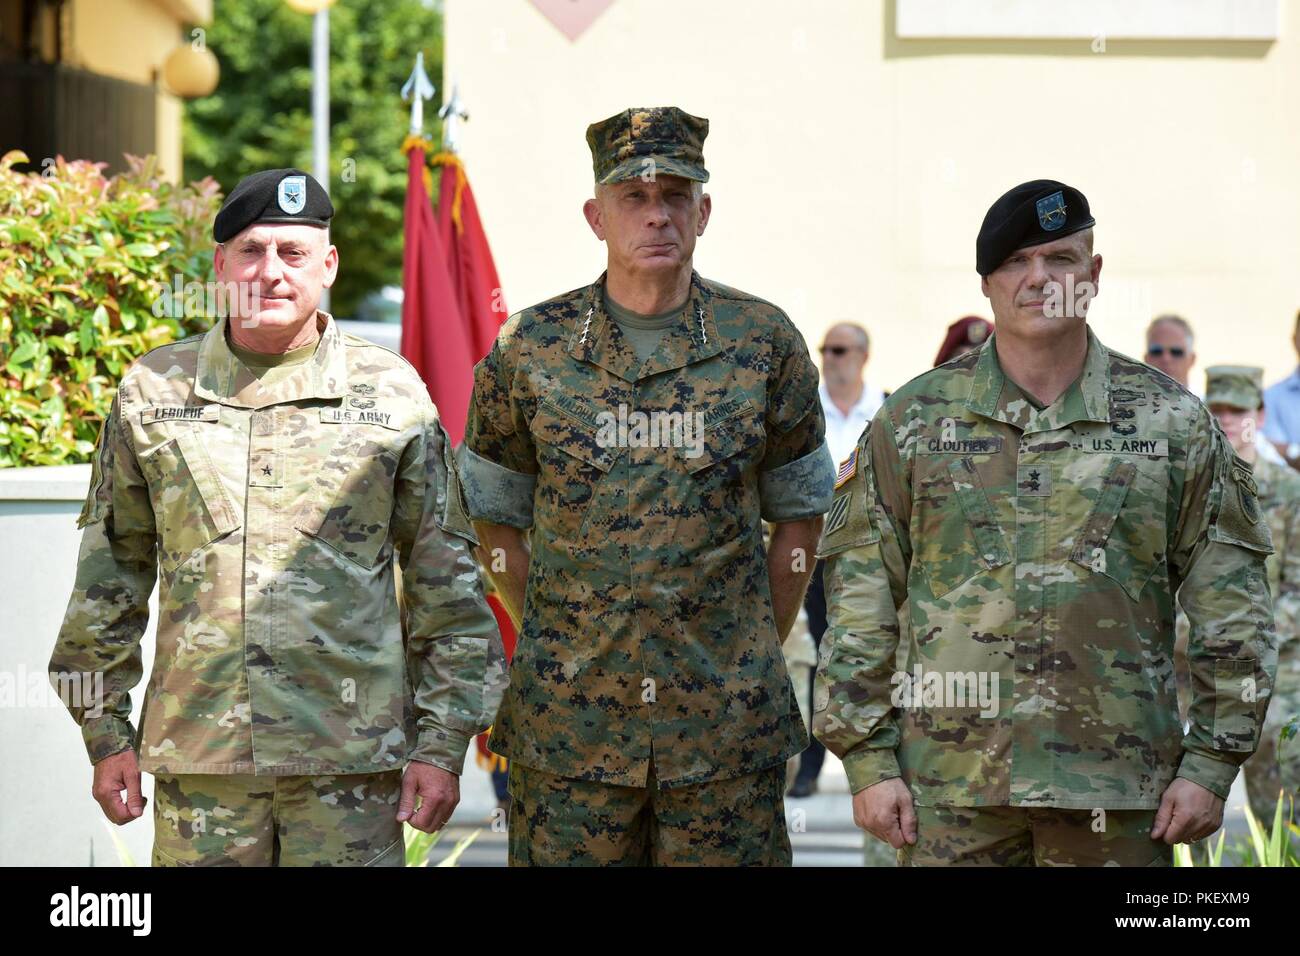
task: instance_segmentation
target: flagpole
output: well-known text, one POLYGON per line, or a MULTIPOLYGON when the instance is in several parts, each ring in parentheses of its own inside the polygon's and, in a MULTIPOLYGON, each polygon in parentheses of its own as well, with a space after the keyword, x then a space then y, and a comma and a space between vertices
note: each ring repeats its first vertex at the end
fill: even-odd
MULTIPOLYGON (((330 190, 329 147, 329 10, 326 6, 314 13, 313 26, 312 59, 313 174, 328 196, 330 190)), ((329 289, 323 289, 319 308, 327 312, 330 308, 329 289)))
POLYGON ((468 120, 470 116, 463 108, 458 91, 458 84, 453 81, 450 97, 439 112, 439 116, 443 121, 443 149, 448 152, 457 153, 460 122, 468 120))

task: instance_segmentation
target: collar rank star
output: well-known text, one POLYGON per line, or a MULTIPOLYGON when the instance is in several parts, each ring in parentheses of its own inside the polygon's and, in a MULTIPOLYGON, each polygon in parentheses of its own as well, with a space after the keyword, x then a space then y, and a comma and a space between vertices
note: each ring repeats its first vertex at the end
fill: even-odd
POLYGON ((1017 470, 1017 495, 1027 497, 1050 497, 1052 493, 1052 474, 1050 466, 1042 464, 1019 464, 1017 470))

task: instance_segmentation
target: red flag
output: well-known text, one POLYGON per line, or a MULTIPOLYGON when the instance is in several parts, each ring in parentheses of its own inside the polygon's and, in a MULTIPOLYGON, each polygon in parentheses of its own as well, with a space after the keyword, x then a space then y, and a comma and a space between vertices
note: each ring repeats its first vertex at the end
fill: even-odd
POLYGON ((461 314, 442 241, 438 233, 425 180, 425 150, 423 142, 410 140, 403 146, 408 153, 408 186, 405 207, 405 235, 403 261, 402 353, 421 375, 454 444, 462 442, 472 387, 472 369, 478 357, 468 327, 461 314))
POLYGON ((440 152, 430 162, 442 166, 437 215, 440 238, 447 253, 448 270, 462 315, 467 325, 475 359, 480 359, 490 351, 501 325, 508 316, 498 276, 484 229, 461 161, 454 153, 440 152))
MULTIPOLYGON (((495 617, 502 637, 507 663, 512 659, 517 640, 517 636, 514 623, 499 595, 490 589, 486 595, 487 602, 495 617)), ((507 766, 506 759, 495 754, 488 747, 490 731, 479 734, 475 739, 477 751, 477 761, 480 767, 489 771, 496 769, 505 770, 507 766)))

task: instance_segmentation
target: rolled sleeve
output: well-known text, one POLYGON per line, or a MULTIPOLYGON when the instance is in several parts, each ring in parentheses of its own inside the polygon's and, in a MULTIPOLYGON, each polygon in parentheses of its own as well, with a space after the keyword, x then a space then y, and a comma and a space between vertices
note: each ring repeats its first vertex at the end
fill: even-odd
POLYGON ((770 522, 788 522, 810 518, 827 513, 833 497, 835 470, 827 444, 823 442, 815 451, 759 475, 761 518, 770 522))
POLYGON ((533 523, 533 500, 537 476, 514 471, 480 456, 464 444, 459 450, 459 467, 467 509, 472 519, 524 529, 530 528, 533 523))

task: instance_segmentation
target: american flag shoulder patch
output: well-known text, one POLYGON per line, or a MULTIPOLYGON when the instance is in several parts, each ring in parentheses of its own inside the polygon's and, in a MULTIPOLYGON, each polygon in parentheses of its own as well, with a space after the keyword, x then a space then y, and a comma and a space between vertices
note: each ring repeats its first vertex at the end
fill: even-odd
POLYGON ((840 463, 836 476, 835 489, 840 488, 854 476, 856 472, 856 468, 858 449, 855 447, 853 451, 844 461, 840 463))

